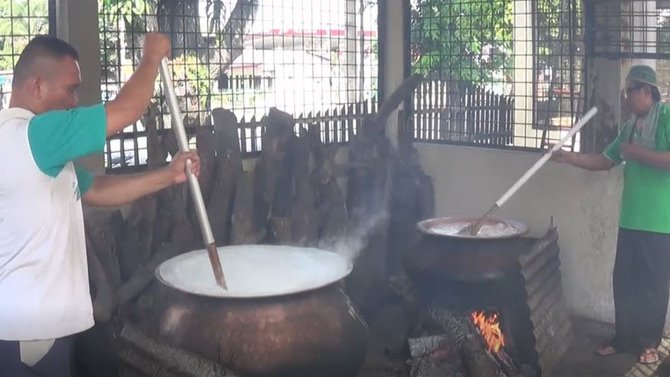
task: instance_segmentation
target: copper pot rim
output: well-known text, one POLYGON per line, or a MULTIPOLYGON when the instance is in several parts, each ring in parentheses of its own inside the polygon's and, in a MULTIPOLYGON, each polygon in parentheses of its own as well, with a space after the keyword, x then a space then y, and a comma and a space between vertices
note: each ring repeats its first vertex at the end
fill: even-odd
POLYGON ((451 216, 447 217, 437 217, 419 221, 416 226, 419 231, 424 234, 436 237, 455 239, 482 240, 496 240, 516 238, 523 236, 529 231, 529 227, 525 224, 515 220, 503 219, 492 217, 488 217, 484 220, 484 224, 505 224, 510 227, 514 231, 507 234, 501 235, 478 235, 474 236, 465 234, 445 234, 437 232, 433 230, 437 225, 441 225, 453 223, 472 223, 481 219, 481 217, 468 217, 451 216))
MULTIPOLYGON (((224 271, 224 275, 226 270, 225 259, 225 252, 246 247, 265 247, 273 249, 277 252, 282 249, 286 249, 301 250, 305 252, 314 252, 323 253, 328 256, 341 258, 344 265, 342 269, 336 274, 317 283, 304 287, 286 290, 279 292, 264 292, 251 295, 237 294, 222 290, 216 294, 189 289, 166 278, 163 270, 171 263, 177 263, 184 259, 197 254, 207 254, 205 249, 191 251, 171 258, 160 264, 154 271, 154 275, 158 281, 167 287, 186 294, 203 297, 225 300, 250 300, 267 299, 275 297, 283 297, 316 291, 337 284, 349 276, 353 269, 353 262, 335 252, 316 248, 278 245, 254 245, 235 245, 218 247, 219 253, 224 271)), ((232 282, 227 282, 230 288, 232 282)))

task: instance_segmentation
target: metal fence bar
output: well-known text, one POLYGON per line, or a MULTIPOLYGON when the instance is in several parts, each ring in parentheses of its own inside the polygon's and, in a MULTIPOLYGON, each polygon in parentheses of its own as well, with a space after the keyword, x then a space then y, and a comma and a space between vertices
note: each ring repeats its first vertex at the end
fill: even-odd
MULTIPOLYGON (((211 0, 175 1, 141 0, 130 2, 125 0, 106 0, 99 10, 103 100, 112 99, 139 61, 142 36, 145 32, 147 19, 157 16, 159 31, 169 34, 173 43, 171 60, 173 80, 186 125, 196 127, 211 124, 210 110, 219 107, 230 109, 239 120, 260 120, 273 106, 297 117, 301 114, 334 114, 336 108, 338 118, 329 121, 323 135, 330 142, 347 142, 359 121, 342 117, 348 104, 369 101, 377 97, 378 55, 377 0, 344 0, 322 1, 300 0, 235 0, 217 8, 211 0)), ((117 168, 110 162, 121 154, 121 161, 129 160, 128 165, 144 166, 147 152, 141 137, 144 128, 140 122, 125 129, 126 144, 107 142, 106 167, 117 168)), ((260 125, 241 129, 239 133, 244 153, 258 153, 260 149, 260 125)), ((158 128, 170 128, 170 118, 157 85, 157 95, 154 99, 161 115, 158 128)))
POLYGON ((473 144, 484 146, 537 149, 551 139, 557 140, 580 114, 585 100, 585 32, 583 0, 417 0, 412 3, 410 28, 413 71, 424 74, 429 79, 414 92, 411 106, 415 140, 473 144))

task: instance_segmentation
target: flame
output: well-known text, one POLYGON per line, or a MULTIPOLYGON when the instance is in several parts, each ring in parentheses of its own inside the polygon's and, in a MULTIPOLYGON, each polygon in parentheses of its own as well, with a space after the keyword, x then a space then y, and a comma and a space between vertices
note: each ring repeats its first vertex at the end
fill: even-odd
POLYGON ((498 313, 487 314, 483 311, 476 311, 471 314, 472 322, 477 326, 488 347, 489 352, 499 352, 501 348, 505 345, 504 337, 500 328, 500 325, 498 317, 498 313))

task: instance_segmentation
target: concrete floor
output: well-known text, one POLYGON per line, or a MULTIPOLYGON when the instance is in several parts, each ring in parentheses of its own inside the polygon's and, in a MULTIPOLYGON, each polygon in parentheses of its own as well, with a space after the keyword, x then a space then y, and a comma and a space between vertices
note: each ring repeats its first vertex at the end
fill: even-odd
MULTIPOLYGON (((557 369, 554 377, 635 377, 670 376, 667 372, 659 372, 668 366, 660 367, 661 363, 654 365, 648 365, 638 364, 636 355, 621 354, 605 357, 601 357, 595 354, 594 350, 605 341, 611 339, 614 333, 614 329, 612 325, 601 323, 579 318, 574 318, 573 323, 575 338, 573 344, 557 369)), ((660 350, 661 359, 667 358, 670 348, 670 340, 664 337, 660 350)))
MULTIPOLYGON (((670 371, 670 359, 668 355, 670 351, 670 338, 664 338, 660 350, 661 359, 667 359, 666 364, 646 365, 638 364, 636 355, 621 354, 604 357, 597 356, 594 351, 603 342, 612 338, 615 329, 611 325, 580 318, 573 318, 574 340, 568 352, 551 377, 650 377, 654 376, 665 377, 670 377, 670 372, 663 372, 666 368, 670 371)), ((391 361, 386 358, 369 358, 367 365, 361 372, 358 377, 406 377, 407 375, 401 360, 391 361)))

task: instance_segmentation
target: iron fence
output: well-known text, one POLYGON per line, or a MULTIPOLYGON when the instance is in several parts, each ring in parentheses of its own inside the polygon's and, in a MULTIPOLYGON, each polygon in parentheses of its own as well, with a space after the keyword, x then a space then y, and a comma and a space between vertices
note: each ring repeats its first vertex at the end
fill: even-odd
POLYGON ((44 34, 55 33, 55 12, 53 0, 15 0, 6 2, 0 9, 0 109, 7 108, 11 97, 12 73, 13 68, 16 63, 21 52, 33 36, 44 34))
MULTIPOLYGON (((241 130, 250 129, 242 124, 257 122, 273 107, 305 119, 314 114, 314 122, 326 126, 337 108, 337 116, 355 117, 362 115, 345 112, 350 104, 366 102, 378 98, 378 53, 377 0, 343 0, 327 1, 293 0, 99 0, 103 100, 112 99, 137 65, 141 54, 141 39, 150 20, 158 20, 158 30, 170 34, 172 45, 171 67, 177 94, 187 127, 196 127, 211 124, 210 114, 212 109, 221 107, 232 110, 241 122, 241 130)), ((106 165, 109 169, 144 165, 146 156, 146 138, 140 121, 107 142, 106 165)), ((170 118, 157 85, 155 100, 163 115, 159 120, 158 129, 170 129, 170 118)), ((241 150, 256 142, 240 131, 241 150)))
POLYGON ((505 145, 513 142, 514 110, 514 102, 512 97, 500 94, 481 88, 466 88, 454 103, 449 88, 449 82, 441 80, 423 81, 413 97, 414 109, 414 121, 417 126, 413 131, 415 140, 429 141, 438 140, 450 140, 455 142, 479 144, 505 145))
MULTIPOLYGON (((412 0, 410 29, 412 70, 429 76, 429 84, 439 88, 437 92, 424 86, 415 93, 412 104, 412 123, 416 140, 508 148, 540 149, 562 137, 583 111, 585 95, 585 57, 582 0, 412 0), (440 118, 439 126, 435 126, 435 118, 440 118)), ((573 140, 573 144, 578 147, 578 140, 573 140)))
POLYGON ((587 3, 587 42, 588 52, 590 56, 614 59, 635 59, 656 68, 658 75, 658 82, 662 97, 666 99, 670 97, 670 0, 593 0, 587 3))
POLYGON ((587 5, 588 46, 590 55, 613 58, 666 59, 670 59, 670 2, 666 0, 591 0, 587 5))

